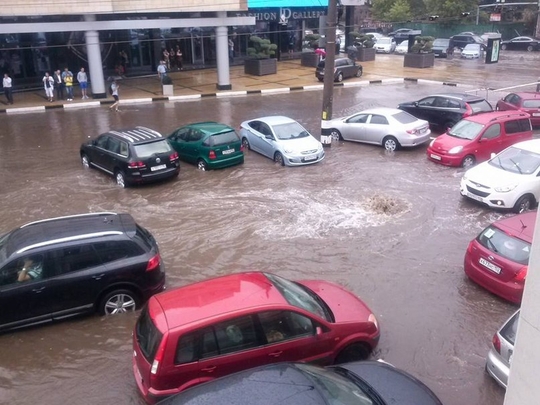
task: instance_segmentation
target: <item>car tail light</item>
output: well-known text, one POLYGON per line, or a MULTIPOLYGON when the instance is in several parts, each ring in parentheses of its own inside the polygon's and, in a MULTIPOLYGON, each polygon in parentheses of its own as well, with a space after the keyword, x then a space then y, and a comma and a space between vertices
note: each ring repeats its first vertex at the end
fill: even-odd
POLYGON ((497 333, 495 333, 492 339, 492 342, 493 346, 498 353, 500 354, 501 350, 501 343, 499 337, 497 333))
POLYGON ((165 349, 167 341, 167 337, 165 336, 162 340, 152 363, 151 370, 150 369, 151 376, 151 380, 153 380, 152 376, 156 376, 159 369, 159 366, 163 359, 165 351, 165 349))
POLYGON ((465 103, 466 110, 464 114, 463 113, 463 117, 467 117, 473 115, 473 111, 471 107, 468 103, 465 103))
POLYGON ((160 258, 160 254, 158 253, 149 260, 147 264, 146 272, 149 272, 155 270, 159 267, 161 259, 160 258))
POLYGON ((178 158, 178 154, 179 153, 175 152, 174 153, 170 155, 170 160, 171 162, 177 160, 178 158))
POLYGON ((473 245, 474 241, 471 241, 468 246, 467 249, 467 253, 472 254, 473 249, 473 245))
POLYGON ((244 152, 245 148, 244 149, 244 144, 242 143, 240 147, 240 151, 243 152, 244 152))
POLYGON ((528 266, 526 265, 522 267, 521 267, 514 278, 515 283, 516 282, 520 282, 520 283, 525 281, 528 269, 528 266))
POLYGON ((209 159, 216 159, 216 155, 215 151, 211 150, 209 153, 209 159))
POLYGON ((128 165, 129 168, 137 169, 146 167, 145 163, 141 161, 138 161, 134 162, 129 162, 128 165))

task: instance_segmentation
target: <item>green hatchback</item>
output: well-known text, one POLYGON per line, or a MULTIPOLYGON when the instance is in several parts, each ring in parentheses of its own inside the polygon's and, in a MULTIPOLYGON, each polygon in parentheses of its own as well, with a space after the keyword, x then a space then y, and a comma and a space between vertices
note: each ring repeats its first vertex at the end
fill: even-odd
POLYGON ((174 149, 178 152, 180 159, 190 163, 195 163, 200 170, 215 169, 223 168, 243 163, 244 159, 243 146, 240 138, 234 129, 226 125, 215 122, 201 122, 191 124, 178 128, 171 134, 167 138, 174 149))

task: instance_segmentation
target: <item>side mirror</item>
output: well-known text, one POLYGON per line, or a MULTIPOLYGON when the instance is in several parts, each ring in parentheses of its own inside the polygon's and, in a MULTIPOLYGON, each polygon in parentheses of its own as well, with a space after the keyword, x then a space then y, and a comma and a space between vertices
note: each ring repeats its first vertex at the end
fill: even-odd
POLYGON ((418 102, 414 101, 416 102, 413 102, 413 106, 416 107, 418 106, 418 102))
POLYGON ((487 141, 487 139, 485 138, 481 138, 477 141, 480 143, 483 143, 487 141))
POLYGON ((271 140, 273 140, 273 136, 271 135, 265 135, 265 138, 271 140))
POLYGON ((496 153, 492 153, 491 152, 490 159, 493 159, 496 155, 496 153))
POLYGON ((91 140, 91 144, 92 146, 96 146, 97 145, 97 141, 98 140, 95 139, 91 140))

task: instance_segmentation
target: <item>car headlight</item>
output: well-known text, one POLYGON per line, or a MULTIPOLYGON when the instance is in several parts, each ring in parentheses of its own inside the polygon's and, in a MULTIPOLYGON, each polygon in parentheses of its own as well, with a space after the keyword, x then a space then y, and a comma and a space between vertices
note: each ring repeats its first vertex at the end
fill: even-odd
POLYGON ((293 149, 288 148, 284 148, 283 151, 287 154, 289 154, 293 152, 293 149))
POLYGON ((450 154, 456 154, 460 153, 463 149, 463 146, 456 146, 452 148, 447 152, 450 154))
POLYGON ((498 187, 494 187, 494 190, 498 192, 503 192, 501 193, 509 192, 515 189, 518 185, 519 184, 510 184, 506 185, 498 187))
POLYGON ((467 172, 465 172, 462 177, 462 181, 466 181, 468 180, 467 176, 467 172))
POLYGON ((434 139, 430 142, 429 147, 432 147, 436 139, 434 139))

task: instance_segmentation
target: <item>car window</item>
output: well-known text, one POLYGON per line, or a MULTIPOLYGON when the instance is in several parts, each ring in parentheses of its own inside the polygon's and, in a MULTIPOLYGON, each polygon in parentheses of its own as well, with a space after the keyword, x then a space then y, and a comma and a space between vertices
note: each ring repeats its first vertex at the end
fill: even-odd
POLYGON ((467 102, 467 103, 475 114, 481 112, 485 112, 492 111, 492 107, 491 106, 485 99, 481 99, 481 100, 467 102))
POLYGON ((231 131, 213 135, 209 137, 205 140, 204 144, 208 146, 215 146, 226 145, 240 141, 239 137, 233 129, 231 131))
POLYGON ((272 130, 270 128, 266 123, 260 122, 259 127, 259 132, 266 136, 268 135, 273 136, 272 130))
POLYGON ((135 330, 136 338, 140 349, 143 355, 149 363, 152 363, 156 354, 163 336, 154 324, 149 314, 148 306, 145 306, 142 311, 136 323, 135 330))
POLYGON ((531 248, 531 244, 522 240, 509 235, 495 226, 491 225, 481 232, 477 239, 479 243, 487 249, 501 256, 518 263, 528 265, 531 248))
POLYGON ((260 121, 252 121, 247 124, 247 125, 254 130, 260 132, 260 121))
POLYGON ((109 137, 105 135, 106 136, 101 136, 97 139, 96 144, 96 146, 105 149, 107 149, 107 145, 109 137))
POLYGON ((177 345, 174 363, 177 364, 183 364, 195 361, 198 359, 197 353, 196 352, 197 348, 198 334, 194 332, 182 336, 179 340, 177 345))
POLYGON ((504 123, 505 131, 507 135, 511 135, 522 132, 522 127, 520 123, 520 120, 511 120, 504 123))
POLYGON ((470 140, 475 139, 481 132, 484 127, 484 125, 471 121, 465 119, 460 121, 451 128, 447 133, 449 135, 458 138, 470 140))
POLYGON ((495 123, 487 128, 481 138, 482 139, 493 139, 499 137, 501 132, 501 127, 499 123, 495 123))
POLYGON ((386 117, 385 116, 373 114, 372 116, 371 114, 371 118, 369 123, 372 124, 388 125, 388 121, 386 117))
POLYGON ((178 130, 177 130, 173 136, 173 140, 177 141, 178 140, 187 141, 189 134, 189 128, 182 128, 178 130))
POLYGON ((402 124, 406 124, 418 121, 418 119, 412 115, 404 111, 400 112, 392 115, 392 117, 400 123, 402 124))
POLYGON ((41 254, 30 254, 24 256, 5 265, 0 271, 0 287, 8 285, 13 285, 21 282, 25 283, 39 281, 47 277, 50 273, 51 268, 54 268, 45 259, 45 255, 41 254))
POLYGON ((433 106, 435 99, 435 97, 428 97, 423 99, 419 101, 418 100, 418 105, 421 106, 433 106))
POLYGON ((120 144, 120 149, 119 154, 127 158, 129 149, 127 143, 123 141, 121 141, 120 144))
POLYGON ((366 123, 369 116, 368 114, 359 114, 349 118, 350 119, 346 122, 351 123, 366 123))
POLYGON ((197 129, 191 129, 190 133, 189 134, 189 141, 193 142, 197 142, 201 140, 203 136, 203 132, 197 129))
POLYGON ((433 104, 433 106, 438 107, 447 108, 449 104, 449 99, 445 97, 435 97, 433 104))
POLYGON ((314 328, 311 319, 291 311, 266 311, 268 312, 263 312, 258 315, 267 343, 273 343, 287 340, 302 336, 313 335, 314 333, 314 328))
POLYGON ((489 161, 490 165, 497 167, 503 170, 518 174, 523 174, 525 175, 535 173, 540 166, 540 155, 533 152, 514 147, 509 147, 489 161))
POLYGON ((519 325, 519 316, 520 312, 518 311, 503 327, 500 332, 500 335, 507 341, 511 344, 514 345, 518 327, 519 325))
POLYGON ((140 247, 133 243, 126 241, 109 241, 96 243, 93 246, 96 252, 102 263, 107 263, 131 257, 134 257, 144 253, 143 252, 140 247))
POLYGON ((99 257, 93 248, 91 244, 84 244, 86 245, 75 246, 63 248, 61 251, 60 262, 60 267, 58 270, 58 274, 64 274, 76 271, 79 271, 98 266, 101 264, 99 257))
POLYGON ((540 99, 535 99, 533 100, 524 100, 523 103, 523 107, 526 108, 540 108, 540 99))
POLYGON ((120 152, 120 140, 110 137, 106 149, 112 153, 119 154, 120 152))
POLYGON ((157 141, 143 144, 134 145, 134 149, 136 156, 142 159, 150 157, 155 154, 168 153, 172 151, 171 147, 167 141, 165 139, 157 141))
POLYGON ((255 328, 252 316, 244 316, 216 324, 214 327, 219 353, 224 354, 243 350, 255 347, 259 345, 255 328))

